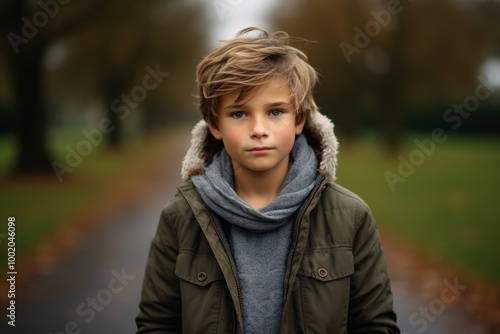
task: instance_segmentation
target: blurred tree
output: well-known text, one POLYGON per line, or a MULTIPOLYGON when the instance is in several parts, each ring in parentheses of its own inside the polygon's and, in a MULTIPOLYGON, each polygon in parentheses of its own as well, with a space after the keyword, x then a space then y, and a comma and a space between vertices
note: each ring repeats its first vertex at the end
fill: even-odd
POLYGON ((73 4, 71 10, 67 10, 71 6, 64 6, 68 1, 52 1, 40 2, 13 0, 5 0, 0 3, 0 29, 6 37, 1 45, 7 62, 6 68, 10 70, 9 80, 13 91, 12 103, 17 119, 16 134, 18 142, 18 152, 14 173, 46 172, 52 171, 51 162, 46 144, 47 111, 44 99, 43 74, 43 57, 46 50, 54 41, 83 27, 102 12, 107 5, 109 1, 99 1, 93 2, 89 5, 73 4))
POLYGON ((484 0, 486 1, 481 1, 475 4, 476 6, 474 12, 478 14, 477 20, 484 26, 484 31, 488 36, 489 43, 488 46, 489 50, 489 54, 493 57, 500 58, 500 2, 496 0, 484 0))
POLYGON ((159 65, 162 70, 169 73, 168 78, 157 88, 149 92, 148 98, 144 102, 141 116, 143 130, 147 133, 166 123, 181 119, 188 119, 199 115, 193 112, 195 110, 193 94, 197 92, 195 81, 195 70, 205 51, 205 41, 208 37, 208 20, 204 14, 204 1, 178 1, 153 1, 148 9, 148 17, 152 25, 152 32, 146 37, 151 41, 148 62, 152 68, 159 65))
MULTIPOLYGON (((95 62, 100 77, 104 104, 106 108, 107 117, 113 125, 114 130, 106 134, 108 144, 115 149, 121 144, 123 125, 122 120, 128 117, 132 108, 122 102, 122 94, 128 94, 132 88, 140 70, 144 71, 143 65, 146 57, 151 51, 149 34, 153 33, 147 15, 147 11, 150 1, 139 2, 131 0, 127 5, 117 4, 105 19, 88 30, 89 43, 88 49, 96 53, 97 57, 92 57, 95 62)), ((137 104, 131 100, 132 106, 137 104)))
POLYGON ((312 63, 322 75, 316 96, 318 102, 332 117, 344 134, 351 135, 355 134, 360 125, 361 116, 373 113, 388 151, 397 155, 404 128, 404 122, 408 108, 412 104, 458 99, 474 91, 477 69, 484 58, 485 35, 474 16, 451 0, 443 0, 416 2, 403 2, 392 0, 369 1, 363 0, 346 0, 333 2, 324 0, 307 1, 297 0, 297 5, 292 13, 276 13, 278 28, 286 31, 292 35, 318 41, 317 45, 304 47, 312 63))
POLYGON ((69 45, 69 53, 64 68, 59 69, 54 75, 55 94, 65 90, 63 86, 69 77, 87 78, 81 80, 78 91, 91 91, 102 99, 105 115, 113 125, 113 131, 108 133, 108 143, 117 148, 121 143, 123 126, 128 122, 140 121, 142 128, 146 133, 172 119, 184 109, 193 108, 191 95, 194 91, 194 70, 203 50, 203 33, 202 26, 203 20, 198 3, 187 3, 180 1, 149 0, 140 2, 132 2, 127 5, 117 4, 90 27, 77 34, 69 45))
POLYGON ((106 116, 110 121, 113 130, 107 133, 109 142, 113 145, 119 145, 124 120, 131 114, 141 112, 140 117, 149 129, 157 125, 158 121, 168 119, 168 111, 177 107, 190 108, 194 89, 194 69, 204 49, 203 38, 203 18, 200 12, 201 5, 196 2, 154 0, 142 1, 91 1, 86 3, 51 0, 37 2, 0 0, 0 28, 7 37, 1 47, 5 52, 5 67, 11 69, 9 78, 12 88, 11 104, 17 117, 18 158, 14 168, 16 173, 53 171, 46 143, 46 131, 50 115, 61 109, 62 119, 75 110, 82 110, 86 104, 95 105, 94 101, 102 101, 106 116), (137 97, 144 91, 136 87, 145 88, 148 98, 138 107, 140 101, 132 101, 126 96, 135 92, 137 97), (150 86, 144 87, 144 77, 153 75, 160 82, 167 76, 173 77, 157 86, 154 81, 149 81, 150 86))

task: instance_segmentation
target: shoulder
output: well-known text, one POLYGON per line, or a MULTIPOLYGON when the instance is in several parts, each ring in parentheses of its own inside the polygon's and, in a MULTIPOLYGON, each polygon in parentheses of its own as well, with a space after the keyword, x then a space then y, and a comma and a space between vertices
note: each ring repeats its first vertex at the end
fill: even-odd
POLYGON ((206 227, 209 226, 210 220, 209 212, 204 205, 198 193, 194 187, 191 181, 186 181, 177 187, 178 191, 163 209, 159 228, 160 240, 162 234, 169 234, 171 239, 178 245, 179 250, 183 250, 193 252, 210 252, 210 246, 203 230, 202 226, 206 227))
POLYGON ((172 199, 170 199, 164 207, 162 211, 163 215, 169 216, 181 214, 187 210, 189 210, 189 205, 187 199, 185 198, 185 194, 190 192, 195 190, 194 189, 191 182, 187 181, 189 182, 184 182, 177 186, 177 191, 172 199))
POLYGON ((333 210, 339 210, 350 209, 363 210, 370 211, 369 207, 363 199, 359 196, 353 192, 346 188, 336 183, 332 182, 326 182, 324 188, 322 197, 322 201, 327 208, 333 210))
POLYGON ((366 202, 358 195, 334 182, 326 182, 323 186, 321 197, 315 209, 315 214, 313 219, 320 225, 325 225, 324 228, 333 232, 334 230, 343 231, 352 237, 364 226, 374 225, 374 220, 370 209, 366 202))
POLYGON ((177 188, 177 192, 167 203, 163 208, 161 214, 160 224, 164 225, 164 227, 168 227, 175 232, 179 230, 185 223, 193 220, 193 212, 187 197, 195 197, 195 191, 191 182, 187 181, 180 184, 177 188))

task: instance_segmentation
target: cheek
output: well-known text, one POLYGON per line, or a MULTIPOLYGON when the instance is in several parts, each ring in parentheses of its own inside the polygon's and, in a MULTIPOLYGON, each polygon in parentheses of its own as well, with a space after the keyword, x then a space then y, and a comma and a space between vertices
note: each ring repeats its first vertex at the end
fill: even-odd
POLYGON ((295 131, 295 127, 293 126, 288 126, 283 128, 276 132, 276 137, 284 148, 291 151, 295 142, 295 135, 296 137, 295 131))
POLYGON ((223 139, 224 145, 229 154, 231 154, 234 152, 238 152, 239 149, 243 142, 243 138, 242 131, 231 131, 224 133, 223 139))

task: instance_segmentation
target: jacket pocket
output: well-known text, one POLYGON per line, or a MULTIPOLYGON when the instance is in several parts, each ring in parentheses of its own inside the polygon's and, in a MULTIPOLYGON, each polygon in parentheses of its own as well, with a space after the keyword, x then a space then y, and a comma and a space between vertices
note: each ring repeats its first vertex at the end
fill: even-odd
POLYGON ((294 291, 297 299, 301 300, 303 307, 298 312, 302 322, 301 326, 305 326, 305 332, 318 333, 345 333, 347 329, 347 321, 349 305, 350 287, 350 277, 354 272, 354 264, 352 250, 350 245, 337 245, 329 247, 318 247, 308 249, 304 255, 297 277, 298 289, 294 291))
POLYGON ((186 281, 199 286, 205 286, 215 281, 224 279, 222 272, 212 253, 201 253, 185 252, 181 251, 178 256, 176 265, 175 274, 180 278, 186 281))
POLYGON ((225 328, 232 323, 231 313, 229 313, 226 298, 223 298, 227 291, 225 281, 221 270, 217 262, 212 253, 208 252, 203 252, 197 253, 186 251, 181 251, 178 255, 176 264, 175 273, 179 280, 179 286, 181 294, 182 308, 182 323, 183 333, 195 334, 196 333, 216 333, 220 332, 221 328, 225 328))
POLYGON ((345 246, 334 246, 330 247, 320 247, 308 249, 304 255, 298 274, 304 276, 325 282, 338 279, 352 275, 354 271, 354 264, 352 251, 351 247, 345 246))

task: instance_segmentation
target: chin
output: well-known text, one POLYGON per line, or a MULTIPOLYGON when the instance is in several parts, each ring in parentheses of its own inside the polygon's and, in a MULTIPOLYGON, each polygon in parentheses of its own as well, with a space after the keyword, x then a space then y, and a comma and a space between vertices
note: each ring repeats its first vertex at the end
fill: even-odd
POLYGON ((265 172, 270 171, 277 167, 277 165, 268 165, 262 166, 262 165, 260 166, 254 166, 251 168, 247 168, 255 172, 265 172))
POLYGON ((273 166, 253 165, 240 165, 240 168, 238 169, 242 169, 253 172, 265 172, 270 170, 274 167, 273 166))

